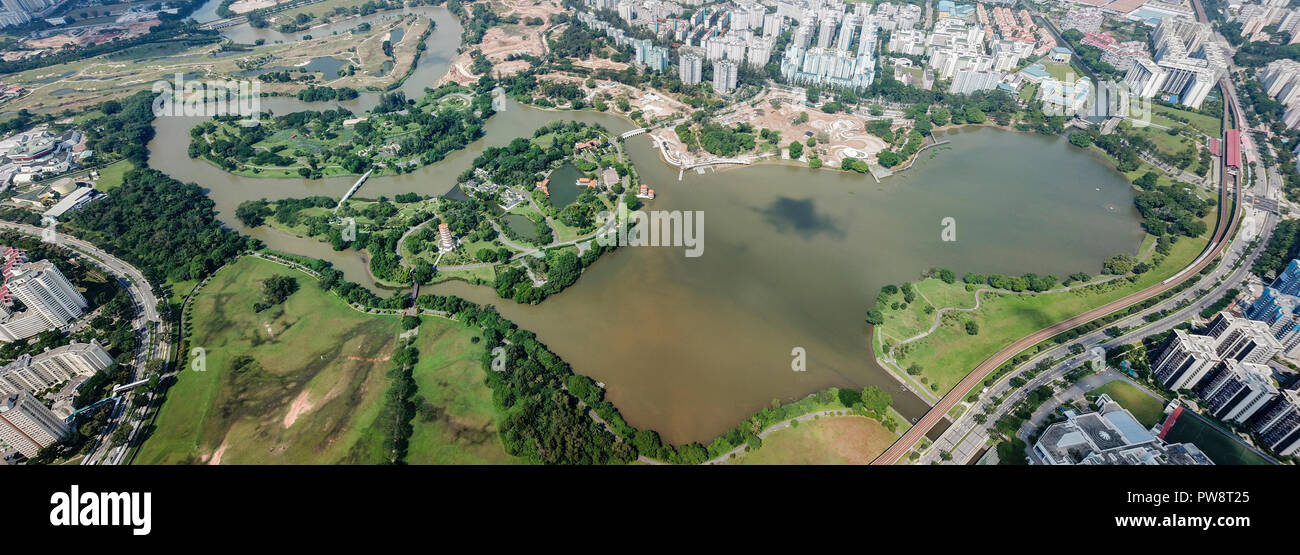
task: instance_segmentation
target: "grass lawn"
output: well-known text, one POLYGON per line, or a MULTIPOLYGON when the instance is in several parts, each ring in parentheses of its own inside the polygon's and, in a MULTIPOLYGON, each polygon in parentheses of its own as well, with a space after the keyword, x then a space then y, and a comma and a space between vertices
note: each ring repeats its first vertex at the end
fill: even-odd
POLYGON ((1022 295, 985 293, 980 310, 946 318, 935 332, 896 351, 900 367, 906 368, 914 364, 922 366, 921 377, 926 377, 935 393, 945 393, 980 363, 1016 339, 1060 321, 1149 287, 1176 273, 1196 258, 1209 240, 1203 238, 1183 238, 1173 245, 1170 252, 1158 266, 1143 274, 1133 284, 1123 280, 1062 293, 1022 295), (974 318, 979 327, 978 335, 969 335, 963 326, 967 318, 974 318))
POLYGON ((126 173, 135 167, 129 160, 120 160, 99 170, 100 176, 99 180, 95 184, 95 189, 102 192, 109 192, 123 184, 125 172, 126 173))
POLYGON ((1023 100, 1029 101, 1035 98, 1039 89, 1039 85, 1035 83, 1027 83, 1022 88, 1018 96, 1023 100))
MULTIPOLYGON (((1188 137, 1181 135, 1170 135, 1166 130, 1148 126, 1146 127, 1131 127, 1130 131, 1146 138, 1152 142, 1161 153, 1168 155, 1176 155, 1187 150, 1188 147, 1193 145, 1193 141, 1188 137)), ((1196 166, 1191 166, 1188 171, 1194 171, 1196 166)))
POLYGON ((1073 82, 1073 81, 1086 76, 1084 72, 1076 68, 1070 63, 1061 63, 1053 62, 1048 58, 1043 58, 1037 62, 1043 64, 1045 69, 1050 76, 1058 80, 1073 82))
MULTIPOLYGON (((194 300, 194 314, 189 346, 206 349, 206 372, 185 370, 168 392, 154 431, 139 451, 140 464, 209 463, 220 453, 221 464, 301 464, 376 463, 385 460, 381 435, 373 423, 381 409, 392 352, 401 331, 397 316, 363 315, 321 289, 310 276, 272 262, 246 257, 218 272, 194 300), (296 277, 300 288, 282 304, 256 314, 251 308, 261 297, 261 282, 274 274, 296 277), (231 362, 241 355, 251 356, 255 363, 236 373, 231 362)), ((490 413, 492 408, 476 361, 481 352, 472 341, 473 332, 445 319, 426 319, 417 342, 421 359, 415 371, 423 398, 432 407, 430 420, 416 419, 411 451, 414 462, 508 462, 494 434, 472 435, 495 430, 490 413)))
POLYGON ((206 349, 206 372, 184 371, 169 391, 157 420, 157 427, 141 449, 138 461, 144 464, 211 462, 219 452, 221 463, 247 464, 362 463, 381 462, 382 454, 352 448, 360 443, 362 430, 377 416, 388 381, 386 357, 391 356, 400 329, 396 316, 364 316, 318 288, 315 281, 304 273, 248 256, 217 273, 195 299, 190 346, 206 349), (298 279, 299 289, 282 304, 257 314, 251 308, 261 297, 261 282, 273 275, 288 275, 298 279), (236 374, 231 362, 241 354, 253 357, 255 367, 236 374))
POLYGON ((890 308, 895 303, 903 303, 905 297, 901 291, 887 297, 886 308, 883 312, 885 323, 881 332, 884 340, 894 343, 913 337, 929 329, 933 323, 938 309, 947 307, 964 308, 973 307, 975 302, 974 293, 966 290, 964 283, 948 284, 936 278, 928 278, 915 284, 917 295, 915 299, 904 308, 897 310, 890 308))
POLYGON ((1121 380, 1115 380, 1091 391, 1088 395, 1095 395, 1106 394, 1125 408, 1129 410, 1139 422, 1145 426, 1150 427, 1164 420, 1164 404, 1133 385, 1121 380))
POLYGON ((452 279, 461 279, 474 284, 476 279, 490 284, 494 282, 496 274, 494 267, 489 266, 470 269, 439 271, 432 279, 433 284, 452 279))
POLYGON ((425 317, 416 341, 419 357, 414 373, 419 395, 427 405, 424 411, 416 417, 407 459, 410 464, 497 464, 526 462, 506 454, 497 434, 496 413, 490 390, 484 383, 480 359, 484 350, 482 342, 472 342, 478 335, 476 330, 434 317, 425 317))
POLYGON ((738 455, 734 462, 749 465, 868 464, 894 442, 898 436, 873 419, 855 415, 842 416, 825 416, 776 431, 767 437, 759 449, 738 455))
POLYGON ((1185 409, 1166 436, 1166 441, 1170 443, 1181 443, 1186 442, 1194 444, 1199 448, 1218 465, 1268 465, 1272 463, 1237 440, 1216 429, 1197 415, 1185 409))
POLYGON ((1197 112, 1152 104, 1152 122, 1158 124, 1170 127, 1176 127, 1187 125, 1211 137, 1220 137, 1222 133, 1222 122, 1220 118, 1203 114, 1197 112), (1187 120, 1187 124, 1177 120, 1187 120))

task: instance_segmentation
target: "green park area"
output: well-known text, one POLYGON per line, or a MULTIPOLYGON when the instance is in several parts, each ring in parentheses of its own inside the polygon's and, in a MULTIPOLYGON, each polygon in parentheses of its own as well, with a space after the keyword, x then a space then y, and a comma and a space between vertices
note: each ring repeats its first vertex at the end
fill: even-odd
POLYGON ((418 387, 417 413, 406 462, 413 464, 525 464, 524 460, 506 454, 497 432, 497 412, 493 404, 491 391, 483 381, 483 371, 480 359, 484 348, 477 330, 452 323, 442 318, 425 316, 415 343, 420 355, 412 374, 418 387))
POLYGON ((868 464, 895 442, 898 436, 876 420, 859 415, 847 414, 821 416, 773 432, 764 439, 761 447, 737 456, 732 464, 763 465, 797 465, 868 464))
POLYGON ((1222 122, 1221 118, 1193 111, 1155 104, 1151 108, 1151 122, 1165 127, 1184 128, 1191 128, 1198 132, 1211 137, 1220 137, 1222 133, 1222 122))
POLYGON ((1151 396, 1137 387, 1122 380, 1115 380, 1089 392, 1087 396, 1091 398, 1097 395, 1105 394, 1131 412, 1138 421, 1145 426, 1150 427, 1164 420, 1164 405, 1162 401, 1151 396))
POLYGON ((934 333, 895 349, 898 371, 903 371, 938 395, 945 393, 982 362, 1015 340, 1068 318, 1150 287, 1171 276, 1195 260, 1208 242, 1206 236, 1194 238, 1184 237, 1171 245, 1166 255, 1157 255, 1145 272, 1052 293, 1016 292, 1001 289, 980 294, 980 309, 966 312, 949 311, 938 317, 938 310, 945 307, 970 308, 973 304, 973 294, 966 293, 966 285, 959 283, 938 285, 933 278, 917 283, 913 302, 904 302, 902 289, 883 297, 878 305, 884 322, 877 330, 878 337, 872 342, 878 357, 888 352, 890 347, 929 329, 937 317, 943 318, 934 333))
POLYGON ((438 161, 482 136, 485 120, 476 115, 489 109, 491 98, 487 94, 472 98, 453 85, 426 94, 410 103, 402 91, 381 95, 378 106, 365 115, 357 116, 345 109, 294 112, 263 118, 259 125, 245 126, 233 117, 216 118, 192 127, 188 156, 206 160, 228 172, 247 176, 320 178, 329 176, 362 174, 370 170, 378 174, 401 174, 438 161))
MULTIPOLYGON (((204 372, 187 365, 169 390, 135 462, 145 464, 189 463, 194 464, 367 464, 387 461, 379 418, 401 327, 398 317, 360 313, 320 288, 309 274, 248 256, 216 273, 194 300, 187 349, 203 348, 204 372), (294 279, 298 288, 281 302, 259 312, 253 306, 264 300, 263 284, 275 275, 294 279)), ((410 462, 491 462, 508 460, 493 431, 490 398, 480 372, 470 372, 482 352, 473 332, 447 320, 428 318, 422 324, 415 344, 422 354, 413 372, 418 385, 417 412, 409 456, 410 462)))
POLYGON ((132 169, 134 169, 134 165, 128 160, 121 160, 99 169, 99 178, 95 184, 95 189, 104 192, 108 192, 122 185, 126 173, 132 169))

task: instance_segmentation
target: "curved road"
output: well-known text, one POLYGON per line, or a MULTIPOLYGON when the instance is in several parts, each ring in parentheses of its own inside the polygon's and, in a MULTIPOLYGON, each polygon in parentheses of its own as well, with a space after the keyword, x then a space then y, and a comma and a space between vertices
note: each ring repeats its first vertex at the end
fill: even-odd
MULTIPOLYGON (((1230 175, 1221 158, 1222 180, 1220 191, 1220 215, 1213 238, 1198 261, 1171 279, 1144 290, 1042 329, 1011 344, 996 353, 978 366, 952 389, 897 441, 874 461, 872 465, 891 465, 896 463, 955 406, 977 385, 1004 363, 1026 349, 1065 331, 1159 295, 1185 281, 1199 275, 1200 271, 1212 263, 1228 244, 1229 232, 1236 226, 1241 209, 1230 203, 1233 198, 1240 199, 1241 185, 1237 176, 1230 175), (1230 180, 1236 196, 1229 196, 1230 180), (1224 213, 1230 206, 1232 214, 1224 213)), ((1228 86, 1221 81, 1222 92, 1229 105, 1224 114, 1224 130, 1230 128, 1230 114, 1240 114, 1235 96, 1229 93, 1228 86)))

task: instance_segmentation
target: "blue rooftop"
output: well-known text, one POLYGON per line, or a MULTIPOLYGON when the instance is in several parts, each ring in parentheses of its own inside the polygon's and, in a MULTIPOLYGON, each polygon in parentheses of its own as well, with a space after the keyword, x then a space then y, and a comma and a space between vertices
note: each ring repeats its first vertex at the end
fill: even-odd
POLYGON ((1043 78, 1050 76, 1043 64, 1033 64, 1020 71, 1032 77, 1043 78))

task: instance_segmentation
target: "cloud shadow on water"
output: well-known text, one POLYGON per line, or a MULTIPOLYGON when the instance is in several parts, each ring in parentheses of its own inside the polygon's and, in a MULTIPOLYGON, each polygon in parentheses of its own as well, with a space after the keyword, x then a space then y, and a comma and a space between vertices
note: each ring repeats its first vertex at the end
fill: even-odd
POLYGON ((782 232, 793 232, 806 239, 810 239, 822 234, 838 239, 843 238, 845 233, 830 217, 824 214, 819 214, 812 199, 798 199, 782 196, 775 199, 768 208, 758 210, 773 227, 782 232))

